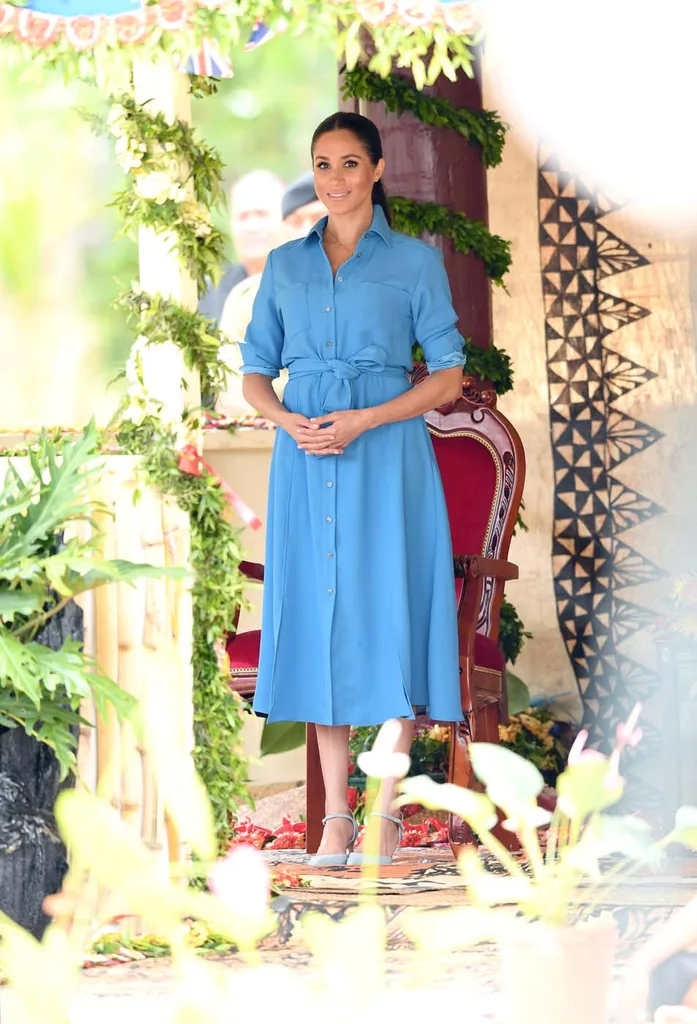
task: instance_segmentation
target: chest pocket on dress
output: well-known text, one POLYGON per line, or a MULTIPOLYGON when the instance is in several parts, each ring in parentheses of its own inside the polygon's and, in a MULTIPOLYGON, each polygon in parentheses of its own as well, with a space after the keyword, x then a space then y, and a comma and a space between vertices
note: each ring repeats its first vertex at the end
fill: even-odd
POLYGON ((409 294, 396 286, 373 282, 362 282, 361 287, 361 298, 358 304, 361 320, 363 325, 382 338, 400 340, 411 338, 412 328, 411 304, 409 294))
POLYGON ((307 287, 306 283, 295 283, 286 286, 279 292, 278 301, 281 312, 286 340, 290 340, 297 335, 310 329, 310 320, 307 287))

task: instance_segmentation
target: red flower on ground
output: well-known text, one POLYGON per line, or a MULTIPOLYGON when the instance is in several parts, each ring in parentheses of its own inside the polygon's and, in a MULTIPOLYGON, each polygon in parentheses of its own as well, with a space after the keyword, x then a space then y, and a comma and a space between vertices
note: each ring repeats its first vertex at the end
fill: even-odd
POLYGON ((272 885, 282 888, 295 888, 307 886, 308 882, 304 879, 296 872, 284 866, 272 869, 272 885))
POLYGON ((233 823, 233 835, 229 845, 228 849, 240 845, 249 845, 259 850, 263 848, 269 840, 274 834, 272 831, 253 824, 250 819, 243 819, 233 823))
POLYGON ((350 811, 355 812, 358 805, 359 793, 358 789, 353 787, 349 787, 347 791, 348 804, 350 811))
POLYGON ((305 840, 304 835, 293 831, 288 831, 276 835, 271 841, 266 844, 264 848, 270 850, 287 850, 298 849, 300 850, 305 848, 305 840))

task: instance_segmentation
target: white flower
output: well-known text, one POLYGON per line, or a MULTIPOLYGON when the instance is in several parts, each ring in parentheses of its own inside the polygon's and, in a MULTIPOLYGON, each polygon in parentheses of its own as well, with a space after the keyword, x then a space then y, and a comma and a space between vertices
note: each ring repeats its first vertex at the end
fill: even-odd
POLYGON ((164 144, 164 148, 166 152, 171 152, 175 151, 176 148, 173 142, 168 142, 164 144))
POLYGON ((122 134, 123 128, 120 122, 124 118, 126 113, 124 107, 120 104, 114 104, 111 108, 107 117, 106 124, 112 134, 117 137, 122 134))
POLYGON ((159 204, 163 203, 167 200, 172 184, 170 176, 164 172, 156 171, 138 177, 134 185, 134 190, 139 197, 152 200, 159 204))
POLYGON ((365 751, 358 756, 357 761, 359 767, 369 777, 382 779, 387 778, 403 778, 407 773, 411 764, 411 760, 408 754, 396 751, 396 747, 401 737, 402 726, 398 719, 391 719, 384 723, 377 736, 371 751, 365 751))

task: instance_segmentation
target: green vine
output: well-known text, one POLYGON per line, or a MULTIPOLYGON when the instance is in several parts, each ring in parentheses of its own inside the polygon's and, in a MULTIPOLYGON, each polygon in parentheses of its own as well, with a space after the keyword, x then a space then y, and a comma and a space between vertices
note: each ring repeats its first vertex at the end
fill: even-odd
POLYGON ((469 141, 479 145, 485 167, 496 167, 501 161, 506 131, 506 127, 496 112, 484 110, 476 111, 455 107, 446 99, 426 95, 417 89, 405 78, 396 74, 391 74, 384 78, 364 65, 358 65, 352 70, 343 71, 342 92, 344 98, 355 98, 372 102, 381 102, 390 113, 412 112, 423 124, 452 129, 469 141))
POLYGON ((201 477, 180 471, 175 436, 164 432, 157 421, 150 418, 138 427, 124 425, 117 434, 121 451, 142 455, 145 481, 163 495, 173 500, 189 515, 191 534, 190 564, 195 575, 193 590, 193 644, 194 762, 212 805, 220 852, 225 852, 231 836, 230 813, 237 803, 250 801, 246 786, 246 764, 241 751, 242 706, 229 686, 227 672, 219 663, 216 648, 224 639, 234 619, 236 609, 244 603, 243 592, 247 581, 239 569, 242 553, 239 530, 231 525, 227 516, 228 504, 219 481, 203 468, 201 477))
POLYGON ((499 640, 503 649, 506 662, 514 665, 527 639, 532 638, 532 634, 527 631, 514 606, 504 597, 501 607, 499 634, 499 640))
POLYGON ((177 303, 161 296, 135 291, 122 294, 117 301, 117 306, 125 311, 136 335, 145 336, 149 344, 173 343, 181 350, 186 368, 200 373, 202 393, 215 396, 225 387, 226 369, 219 356, 220 347, 224 344, 225 338, 214 322, 196 312, 189 311, 177 303))
POLYGON ((137 238, 138 229, 148 226, 160 234, 169 232, 173 237, 172 247, 201 290, 219 279, 225 246, 224 235, 214 226, 210 210, 225 199, 221 184, 223 169, 219 154, 205 143, 199 141, 190 127, 180 120, 170 123, 160 111, 152 113, 129 96, 121 96, 114 102, 106 126, 116 138, 116 156, 127 175, 126 188, 115 196, 112 203, 124 220, 119 234, 137 238))
MULTIPOLYGON (((465 372, 473 375, 492 384, 497 395, 502 395, 512 390, 513 386, 513 370, 510 358, 505 350, 498 348, 492 343, 485 349, 475 345, 468 337, 464 342, 465 366, 465 372)), ((425 363, 426 361, 422 346, 415 342, 412 351, 414 363, 425 363)))
POLYGON ((390 204, 395 229, 417 237, 426 234, 438 234, 449 238, 458 252, 465 254, 472 252, 483 259, 487 274, 495 285, 502 285, 504 275, 508 272, 511 263, 510 242, 490 232, 483 222, 472 220, 462 213, 433 202, 421 202, 403 197, 390 197, 390 204))

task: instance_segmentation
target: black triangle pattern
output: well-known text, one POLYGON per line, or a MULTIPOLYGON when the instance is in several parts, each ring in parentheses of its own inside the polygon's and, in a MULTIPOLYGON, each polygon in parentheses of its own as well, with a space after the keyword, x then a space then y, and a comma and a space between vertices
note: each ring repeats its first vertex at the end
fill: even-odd
POLYGON ((598 272, 599 279, 648 265, 648 259, 601 224, 599 224, 597 230, 597 250, 598 272))
MULTIPOLYGON (((659 441, 663 435, 654 427, 637 421, 616 406, 624 396, 652 380, 656 373, 623 355, 608 343, 611 335, 651 314, 649 310, 603 288, 605 281, 649 264, 649 259, 610 230, 602 220, 622 206, 568 169, 553 150, 540 151, 538 184, 540 260, 544 299, 551 437, 555 485, 554 531, 552 547, 554 583, 559 627, 584 703, 584 721, 593 742, 608 750, 619 721, 626 717, 637 700, 645 701, 661 688, 658 673, 623 654, 619 646, 629 637, 652 624, 653 612, 629 601, 625 590, 661 578, 662 571, 619 535, 663 511, 657 503, 626 486, 613 475, 615 468, 659 441)), ((651 755, 658 751, 661 735, 652 731, 651 755)), ((651 803, 651 796, 643 793, 643 804, 651 803)))
POLYGON ((656 615, 653 610, 637 605, 613 595, 612 608, 612 627, 614 644, 619 644, 643 628, 654 625, 656 621, 656 615))

